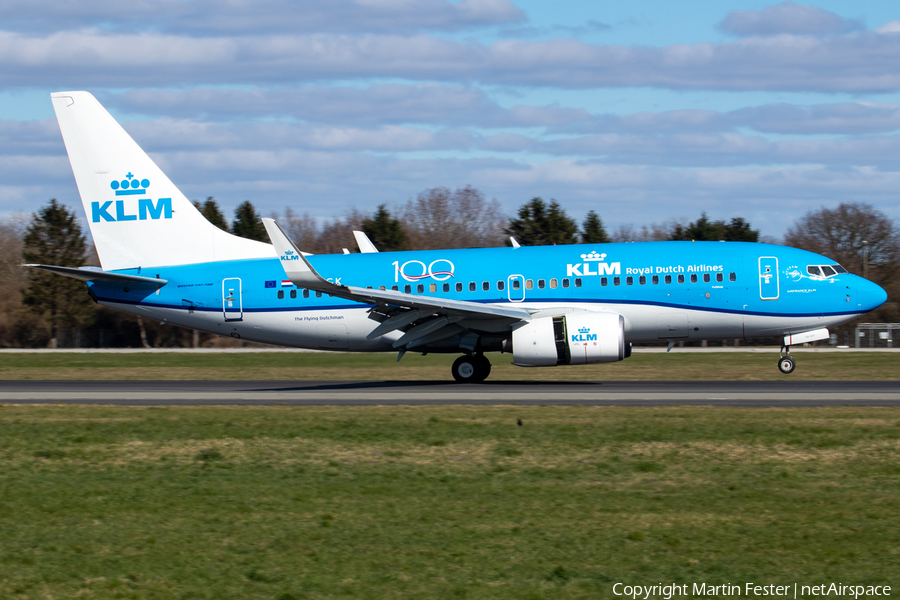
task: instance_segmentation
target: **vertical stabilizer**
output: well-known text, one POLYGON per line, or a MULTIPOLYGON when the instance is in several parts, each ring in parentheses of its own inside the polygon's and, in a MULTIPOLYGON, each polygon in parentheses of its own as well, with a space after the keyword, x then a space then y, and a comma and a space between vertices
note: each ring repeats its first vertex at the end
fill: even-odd
POLYGON ((209 223, 203 216, 89 92, 54 92, 51 97, 94 242, 104 270, 173 265, 251 258, 274 257, 276 253, 271 245, 234 236, 209 223))

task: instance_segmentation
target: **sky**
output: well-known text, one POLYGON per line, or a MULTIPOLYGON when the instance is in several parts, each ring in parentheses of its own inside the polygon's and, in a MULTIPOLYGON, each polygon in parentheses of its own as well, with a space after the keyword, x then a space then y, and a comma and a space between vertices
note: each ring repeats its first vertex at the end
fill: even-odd
POLYGON ((796 2, 634 0, 624 3, 559 0, 147 0, 82 0, 0 0, 0 216, 34 212, 51 198, 81 206, 48 93, 81 89, 93 93, 190 199, 216 198, 229 217, 240 202, 250 199, 263 215, 288 208, 325 220, 355 208, 370 214, 381 203, 397 207, 428 188, 472 186, 498 201, 509 216, 532 197, 557 200, 577 220, 594 209, 609 227, 694 220, 704 211, 713 219, 746 218, 765 235, 777 238, 806 212, 847 202, 867 202, 897 221, 900 215, 900 3, 884 0, 796 2))

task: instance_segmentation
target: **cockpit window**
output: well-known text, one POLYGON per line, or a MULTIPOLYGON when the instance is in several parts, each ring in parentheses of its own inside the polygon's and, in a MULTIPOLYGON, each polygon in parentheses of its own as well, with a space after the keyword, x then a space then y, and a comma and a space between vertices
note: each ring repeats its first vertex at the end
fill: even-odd
POLYGON ((847 273, 846 269, 845 269, 839 265, 809 265, 807 269, 808 274, 817 277, 821 277, 830 278, 842 273, 847 273))

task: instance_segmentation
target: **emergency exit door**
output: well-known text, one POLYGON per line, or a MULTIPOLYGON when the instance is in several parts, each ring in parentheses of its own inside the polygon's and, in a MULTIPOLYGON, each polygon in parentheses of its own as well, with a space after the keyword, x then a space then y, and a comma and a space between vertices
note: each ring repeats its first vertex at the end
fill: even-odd
POLYGON ((242 306, 241 279, 237 278, 229 278, 223 280, 222 284, 223 304, 224 321, 235 321, 242 320, 242 306))
POLYGON ((760 298, 763 300, 777 300, 779 296, 778 261, 777 257, 759 257, 759 278, 760 298))

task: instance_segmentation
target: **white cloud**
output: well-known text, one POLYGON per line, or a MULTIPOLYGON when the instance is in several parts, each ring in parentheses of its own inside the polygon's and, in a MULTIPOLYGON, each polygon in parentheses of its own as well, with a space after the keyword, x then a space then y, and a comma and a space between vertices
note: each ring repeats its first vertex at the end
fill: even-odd
POLYGON ((900 35, 862 32, 824 38, 790 35, 746 38, 726 43, 680 44, 658 48, 589 44, 565 38, 533 42, 504 40, 488 45, 437 38, 426 35, 284 35, 198 38, 154 33, 110 34, 95 29, 56 33, 42 37, 0 31, 0 63, 6 87, 41 85, 50 80, 69 87, 134 87, 221 84, 293 85, 298 82, 355 78, 403 78, 411 80, 571 88, 593 88, 635 86, 681 89, 853 92, 900 90, 900 35))
POLYGON ((418 31, 455 31, 521 23, 526 19, 523 11, 507 0, 464 0, 457 2, 442 0, 402 0, 380 1, 358 0, 211 0, 133 0, 125 3, 115 0, 87 0, 76 2, 59 2, 55 0, 0 0, 0 21, 12 31, 49 32, 98 26, 116 32, 158 31, 194 35, 212 35, 226 33, 252 34, 315 33, 352 33, 375 32, 410 33, 418 31))
POLYGON ((896 33, 900 32, 900 20, 895 20, 887 23, 881 27, 876 30, 879 33, 896 33))
POLYGON ((816 7, 787 1, 761 10, 731 10, 719 26, 723 31, 740 36, 791 34, 809 35, 843 33, 860 29, 862 25, 859 21, 843 18, 829 11, 816 7))

